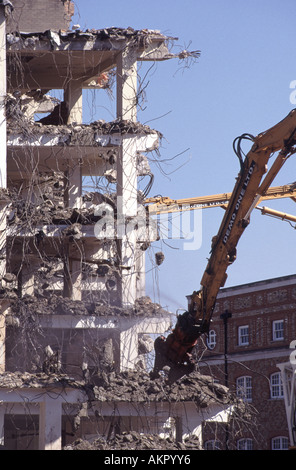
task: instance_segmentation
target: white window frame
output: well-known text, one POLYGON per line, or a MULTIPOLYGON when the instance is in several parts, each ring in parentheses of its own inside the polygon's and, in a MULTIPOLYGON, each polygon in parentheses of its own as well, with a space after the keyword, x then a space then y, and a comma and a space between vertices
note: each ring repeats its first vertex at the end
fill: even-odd
POLYGON ((236 391, 237 397, 241 398, 243 401, 248 402, 252 402, 252 377, 250 376, 242 376, 237 378, 236 383, 236 391))
POLYGON ((273 341, 280 341, 284 339, 284 320, 276 320, 272 322, 272 335, 273 341), (279 327, 280 324, 280 329, 279 327))
POLYGON ((212 330, 209 331, 207 341, 207 348, 211 350, 215 348, 217 343, 216 337, 217 337, 216 331, 212 329, 212 330))
POLYGON ((214 440, 209 440, 204 443, 204 449, 207 450, 221 450, 221 443, 219 441, 212 439, 214 440))
POLYGON ((271 449, 274 450, 288 450, 289 446, 289 439, 285 436, 276 436, 278 437, 274 437, 271 441, 271 449))
POLYGON ((253 450, 253 440, 249 438, 242 438, 237 441, 237 450, 253 450))
POLYGON ((249 345, 249 325, 243 325, 238 327, 238 345, 241 346, 249 345))
POLYGON ((277 372, 270 375, 270 395, 272 399, 281 399, 284 397, 283 382, 282 384, 281 373, 277 372))

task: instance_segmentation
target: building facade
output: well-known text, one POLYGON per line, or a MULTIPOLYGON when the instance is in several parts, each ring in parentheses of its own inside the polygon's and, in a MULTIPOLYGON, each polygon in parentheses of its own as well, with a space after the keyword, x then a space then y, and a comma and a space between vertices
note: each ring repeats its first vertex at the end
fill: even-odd
MULTIPOLYGON (((279 364, 287 364, 291 353, 290 344, 296 337, 296 275, 288 276, 221 289, 218 296, 208 338, 199 342, 200 367, 203 372, 212 374, 216 380, 229 386, 231 391, 244 400, 254 412, 254 424, 248 428, 240 429, 230 435, 227 444, 230 448, 262 450, 287 449, 290 445, 289 431, 287 423, 284 390, 279 364)), ((225 428, 219 430, 208 427, 208 435, 205 439, 205 445, 211 446, 214 442, 217 447, 225 448, 225 428)))
POLYGON ((145 252, 158 235, 155 225, 149 219, 143 200, 153 181, 147 155, 159 148, 161 137, 159 132, 137 121, 137 107, 143 90, 139 89, 139 64, 180 58, 168 49, 171 40, 158 31, 127 28, 108 28, 83 31, 77 26, 70 27, 73 3, 67 0, 40 0, 32 2, 0 0, 0 146, 0 447, 8 450, 33 449, 58 450, 79 438, 92 439, 100 433, 106 447, 115 434, 128 432, 128 439, 134 439, 130 432, 161 434, 174 433, 174 439, 183 442, 186 436, 197 436, 200 446, 202 421, 217 416, 223 420, 230 404, 227 390, 198 375, 186 380, 187 384, 167 388, 162 378, 152 381, 146 369, 146 360, 153 347, 152 335, 158 335, 171 328, 171 314, 145 296, 145 252), (92 90, 99 102, 103 93, 112 90, 116 101, 116 116, 112 122, 103 121, 96 107, 92 123, 85 120, 85 92, 92 90), (139 190, 139 179, 147 178, 147 189, 139 190))

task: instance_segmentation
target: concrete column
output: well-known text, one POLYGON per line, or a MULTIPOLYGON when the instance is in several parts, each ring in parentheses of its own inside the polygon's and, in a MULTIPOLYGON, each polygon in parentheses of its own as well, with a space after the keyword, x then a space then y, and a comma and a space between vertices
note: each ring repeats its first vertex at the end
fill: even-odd
MULTIPOLYGON (((122 305, 125 306, 132 305, 137 297, 137 271, 136 260, 138 256, 138 251, 137 240, 146 239, 146 235, 142 236, 145 231, 149 236, 149 230, 146 232, 146 218, 142 214, 138 217, 137 179, 138 175, 137 161, 139 152, 146 152, 157 148, 158 144, 158 136, 154 134, 147 136, 132 135, 126 136, 122 136, 122 141, 117 160, 117 209, 118 213, 117 226, 117 236, 119 240, 119 253, 121 265, 121 285, 120 289, 121 293, 122 305)), ((142 270, 141 275, 143 280, 144 270, 142 270)))
POLYGON ((191 435, 197 436, 202 446, 203 442, 202 427, 203 422, 208 422, 227 423, 234 407, 230 406, 229 408, 224 408, 223 405, 215 404, 203 409, 198 409, 193 402, 186 402, 186 404, 178 404, 171 416, 175 418, 176 428, 176 436, 178 441, 180 441, 191 435))
POLYGON ((3 312, 0 316, 0 373, 3 373, 5 370, 5 345, 6 331, 5 316, 3 312))
MULTIPOLYGON (((79 125, 83 122, 82 99, 82 84, 78 81, 73 80, 68 82, 65 90, 64 97, 68 112, 67 124, 75 124, 79 125)), ((79 161, 75 166, 71 161, 69 163, 67 175, 68 181, 68 202, 70 207, 75 207, 80 208, 82 205, 82 177, 81 162, 79 161)))
POLYGON ((71 298, 74 300, 81 300, 82 296, 81 286, 82 280, 82 276, 81 261, 71 260, 70 259, 71 279, 71 298))
POLYGON ((45 395, 44 401, 40 403, 39 428, 39 450, 61 450, 62 440, 62 403, 56 397, 52 399, 48 396, 45 395))
POLYGON ((120 214, 124 217, 135 217, 137 214, 137 149, 135 137, 129 137, 125 138, 123 137, 121 146, 117 160, 117 207, 120 214))
POLYGON ((0 199, 0 279, 2 278, 6 271, 6 241, 7 219, 7 213, 8 215, 7 202, 5 201, 1 201, 1 197, 0 199))
POLYGON ((76 245, 76 254, 75 251, 75 247, 65 244, 64 249, 67 254, 67 258, 64 264, 64 291, 63 293, 64 297, 68 297, 74 300, 81 300, 81 296, 82 294, 81 290, 82 276, 82 265, 81 260, 73 260, 74 252, 77 258, 80 254, 76 245))
POLYGON ((136 218, 137 214, 137 178, 136 155, 136 145, 134 137, 122 138, 122 144, 117 161, 117 208, 118 212, 117 227, 117 235, 119 239, 120 246, 121 278, 121 286, 122 306, 132 305, 136 298, 136 279, 135 256, 137 241, 137 236, 135 226, 137 222, 136 218))
MULTIPOLYGON (((76 165, 69 161, 68 168, 66 176, 67 180, 67 202, 69 207, 80 209, 82 206, 82 168, 81 161, 78 159, 76 165)), ((82 124, 83 120, 82 109, 82 84, 78 81, 72 81, 68 82, 65 92, 65 99, 68 111, 68 117, 67 124, 82 124)), ((81 300, 81 290, 82 270, 80 261, 70 261, 70 282, 71 298, 74 300, 81 300)))
POLYGON ((129 369, 133 369, 135 367, 135 363, 138 358, 138 336, 137 332, 130 329, 120 333, 120 371, 125 371, 129 369))
POLYGON ((182 440, 191 435, 195 435, 199 439, 201 446, 203 442, 202 426, 203 422, 208 422, 227 423, 233 410, 232 405, 225 409, 223 405, 215 404, 209 406, 198 410, 193 402, 187 402, 186 407, 178 405, 176 410, 175 417, 179 417, 176 421, 176 432, 179 437, 182 433, 182 440))
MULTIPOLYGON (((5 102, 7 90, 6 56, 6 27, 5 8, 2 4, 0 7, 0 153, 0 188, 7 189, 7 127, 5 111, 5 102)), ((7 206, 4 201, 0 201, 0 255, 5 256, 6 238, 6 224, 7 206)), ((0 259, 0 277, 2 277, 6 270, 6 259, 4 258, 0 259)))
POLYGON ((119 55, 117 59, 117 119, 136 121, 137 119, 137 64, 136 51, 127 46, 119 55))
POLYGON ((76 123, 78 125, 82 123, 82 83, 74 80, 70 80, 67 85, 65 89, 64 97, 68 111, 68 115, 67 124, 72 124, 76 123))
POLYGON ((183 440, 183 417, 181 416, 177 416, 175 419, 176 437, 176 442, 182 442, 183 440))
POLYGON ((122 237, 120 241, 121 247, 121 276, 120 280, 121 288, 121 299, 123 307, 128 307, 134 304, 137 297, 137 276, 135 260, 137 240, 136 230, 132 230, 126 232, 122 237))
POLYGON ((0 373, 1 373, 5 372, 6 368, 5 363, 5 350, 6 330, 6 315, 8 312, 8 303, 7 301, 3 301, 1 302, 0 311, 0 373))
POLYGON ((27 255, 26 258, 23 263, 21 276, 22 292, 22 296, 26 295, 30 295, 33 296, 34 294, 34 287, 35 277, 34 272, 35 274, 36 261, 32 259, 31 255, 27 255))
POLYGON ((4 426, 5 408, 6 408, 5 405, 1 405, 0 403, 0 446, 4 446, 4 426))
POLYGON ((137 252, 136 253, 136 294, 137 298, 139 298, 145 296, 146 292, 145 284, 145 274, 146 260, 145 251, 143 251, 138 248, 137 252))
POLYGON ((76 165, 74 166, 69 163, 67 172, 66 173, 66 187, 67 199, 66 203, 68 207, 80 209, 82 206, 82 172, 81 161, 77 161, 76 165))
POLYGON ((186 402, 186 404, 177 404, 176 407, 170 416, 175 418, 176 428, 176 439, 180 442, 190 435, 194 435, 198 437, 201 443, 202 441, 202 423, 204 420, 204 416, 194 403, 190 402, 186 402))
POLYGON ((5 9, 3 5, 0 8, 0 145, 1 149, 0 162, 0 188, 7 188, 7 150, 6 146, 7 138, 7 127, 5 113, 5 101, 7 89, 6 64, 6 28, 5 9))

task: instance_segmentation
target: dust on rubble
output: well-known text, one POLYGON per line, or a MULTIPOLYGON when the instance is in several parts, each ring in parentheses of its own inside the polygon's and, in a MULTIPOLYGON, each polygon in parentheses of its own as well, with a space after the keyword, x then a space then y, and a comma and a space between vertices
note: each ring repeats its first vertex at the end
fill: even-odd
POLYGON ((200 450, 200 444, 199 439, 195 436, 191 436, 185 439, 184 442, 177 442, 171 437, 163 438, 157 435, 151 434, 143 434, 133 431, 117 434, 111 439, 107 439, 102 436, 97 437, 91 442, 83 439, 79 439, 75 441, 70 445, 65 446, 63 450, 200 450))

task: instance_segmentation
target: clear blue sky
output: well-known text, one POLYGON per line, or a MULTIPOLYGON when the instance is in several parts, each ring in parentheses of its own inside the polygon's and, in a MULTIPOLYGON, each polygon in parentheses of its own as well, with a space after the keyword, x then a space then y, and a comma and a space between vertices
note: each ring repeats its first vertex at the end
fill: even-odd
MULTIPOLYGON (((161 194, 175 199, 232 191, 239 168, 238 161, 232 149, 233 140, 244 132, 256 135, 274 125, 287 115, 296 105, 290 102, 290 83, 296 79, 296 35, 295 30, 296 5, 295 0, 155 0, 146 1, 134 0, 104 2, 97 0, 75 0, 76 12, 73 22, 79 23, 82 29, 93 28, 98 29, 111 26, 156 29, 169 36, 178 37, 173 48, 176 53, 183 49, 201 50, 201 56, 196 63, 181 63, 176 59, 160 63, 151 71, 146 92, 145 109, 139 113, 139 120, 162 132, 164 137, 160 151, 161 167, 151 164, 156 179, 150 195, 161 194)), ((202 224, 196 230, 202 229, 202 243, 198 250, 184 250, 184 241, 163 240, 154 245, 152 253, 161 250, 165 255, 165 262, 155 270, 147 260, 147 294, 173 311, 186 307, 186 296, 199 288, 202 275, 209 255, 211 239, 217 232, 223 216, 223 209, 216 208, 202 211, 202 224)), ((262 215, 254 210, 250 224, 239 243, 237 261, 229 268, 226 287, 296 273, 295 230, 288 223, 262 215)), ((296 155, 290 159, 272 185, 280 185, 296 181, 296 155)), ((296 215, 296 204, 289 200, 267 202, 265 205, 296 215)), ((94 119, 100 119, 105 109, 97 107, 94 119)), ((111 103, 110 120, 114 117, 111 103)))

